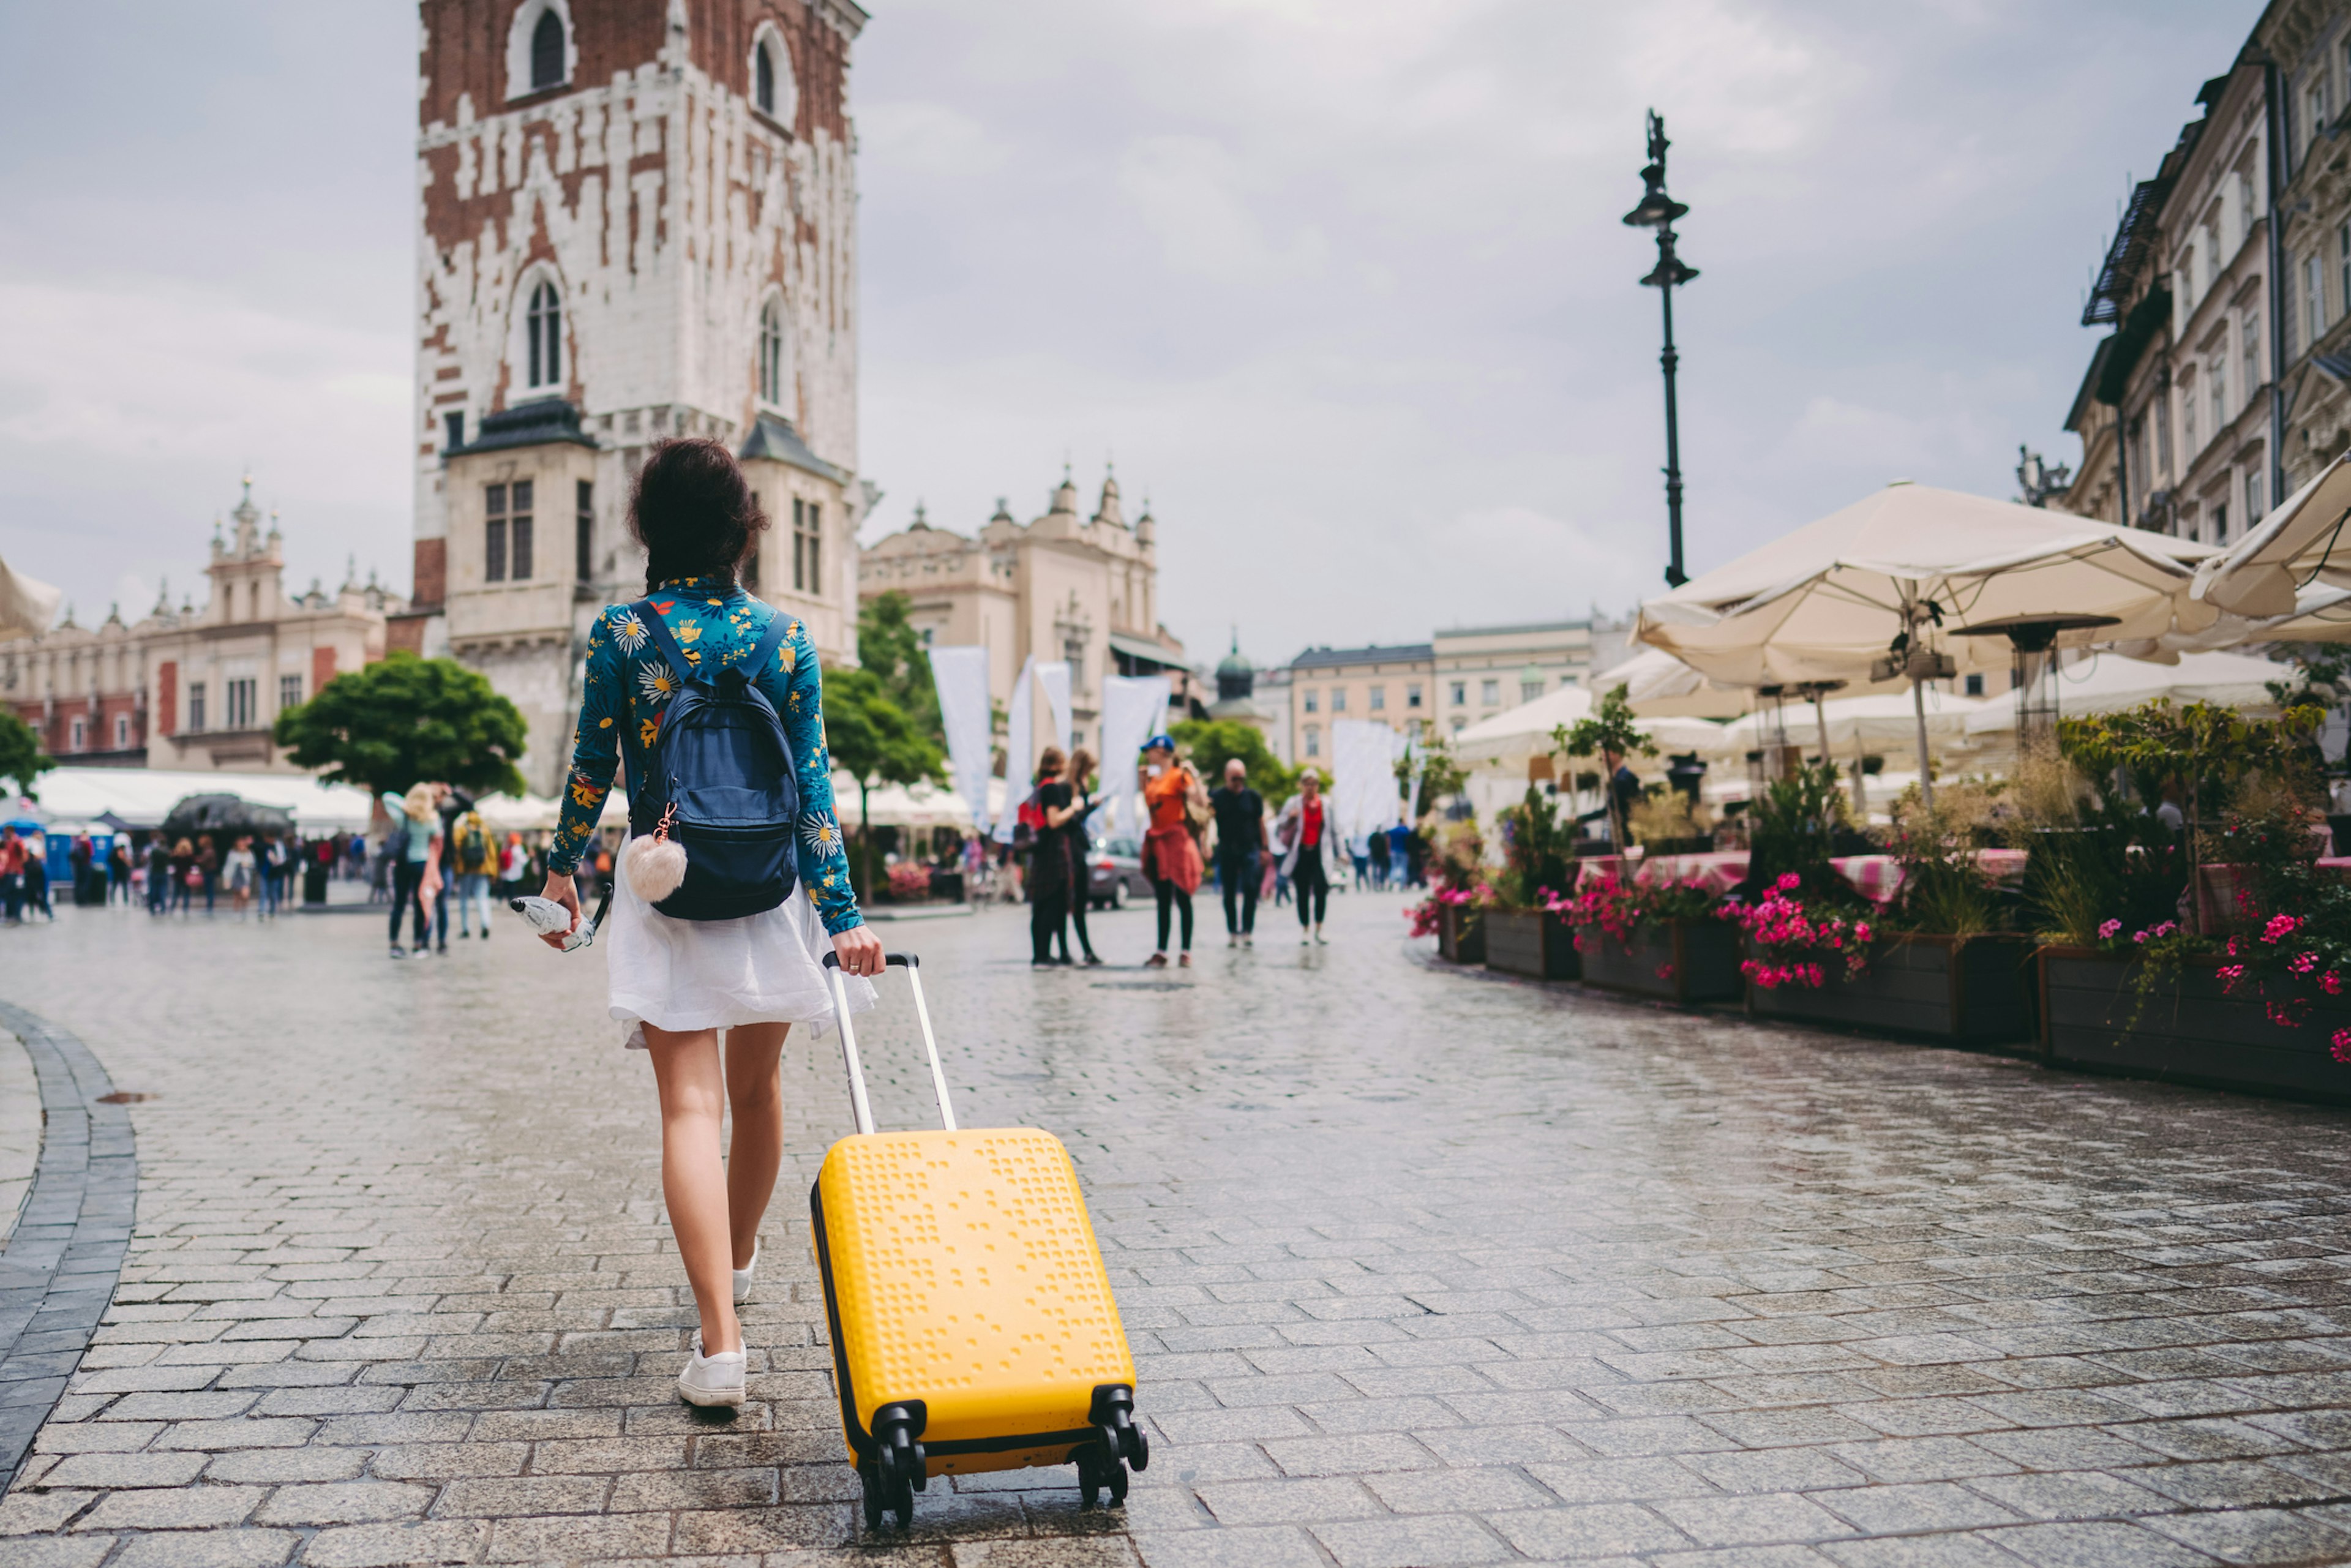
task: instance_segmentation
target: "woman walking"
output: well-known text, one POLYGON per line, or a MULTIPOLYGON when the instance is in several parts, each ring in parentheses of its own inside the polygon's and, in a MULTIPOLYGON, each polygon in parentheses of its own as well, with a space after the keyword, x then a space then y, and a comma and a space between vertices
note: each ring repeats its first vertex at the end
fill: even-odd
POLYGON ((387 791, 381 799, 392 820, 382 855, 392 874, 392 898, 389 931, 391 957, 397 960, 408 956, 400 944, 402 915, 413 914, 413 951, 421 956, 430 951, 430 933, 427 908, 432 858, 439 837, 439 819, 434 808, 434 789, 430 783, 418 782, 403 795, 387 791))
POLYGON ((236 837, 224 862, 223 873, 231 899, 233 910, 238 919, 245 919, 254 892, 257 865, 251 835, 236 837))
MULTIPOLYGON (((735 919, 676 920, 648 904, 622 872, 606 928, 610 1016, 623 1027, 625 1044, 650 1051, 662 1114, 664 1199, 701 1322, 678 1383, 682 1398, 697 1406, 739 1406, 746 1397, 746 1354, 735 1308, 752 1291, 762 1218, 779 1170, 784 1136, 779 1051, 792 1022, 820 1026, 830 1014, 830 989, 819 961, 830 950, 852 977, 880 973, 883 948, 860 916, 833 807, 818 657, 805 623, 788 616, 779 645, 764 643, 778 612, 744 591, 739 579, 768 523, 728 449, 711 440, 662 442, 636 477, 629 526, 647 554, 648 607, 699 673, 738 671, 780 717, 800 799, 794 837, 797 885, 778 907, 735 919), (730 1103, 735 1120, 732 1149, 722 1157, 720 1128, 730 1103), (755 670, 741 667, 763 645, 776 648, 755 670)), ((636 607, 611 606, 591 629, 577 744, 542 891, 580 918, 574 873, 590 845, 617 762, 625 751, 630 779, 649 779, 649 752, 680 680, 636 607)), ((872 987, 862 977, 850 982, 853 1009, 872 1006, 872 987)))
POLYGON ((1196 774, 1176 758, 1173 737, 1164 734, 1152 737, 1144 747, 1140 772, 1143 796, 1151 819, 1142 852, 1143 870, 1154 887, 1157 911, 1157 947, 1144 967, 1166 967, 1171 909, 1180 911, 1180 966, 1189 967, 1194 923, 1192 894, 1204 878, 1204 864, 1189 822, 1189 809, 1206 800, 1196 774))
POLYGON ((1032 802, 1043 821, 1033 830, 1030 860, 1032 967, 1050 967, 1056 964, 1052 950, 1055 937, 1059 937, 1061 965, 1070 963, 1067 925, 1072 884, 1068 863, 1064 827, 1071 812, 1072 788, 1062 779, 1066 758, 1057 747, 1048 747, 1040 757, 1032 802))
POLYGON ((1318 773, 1310 768, 1301 774, 1300 793, 1285 804, 1276 824, 1276 836, 1284 850, 1280 867, 1294 891, 1301 931, 1301 945, 1325 943, 1322 927, 1330 888, 1329 869, 1338 862, 1338 842, 1331 826, 1318 773))
MULTIPOLYGON (((1071 879, 1070 918, 1087 966, 1098 966, 1102 962, 1092 947, 1086 920, 1091 896, 1087 862, 1090 847, 1088 821, 1095 807, 1091 789, 1097 761, 1082 746, 1073 752, 1066 778, 1073 799, 1066 826, 1061 829, 1071 879)), ((1066 961, 1068 948, 1065 941, 1062 950, 1066 961)))

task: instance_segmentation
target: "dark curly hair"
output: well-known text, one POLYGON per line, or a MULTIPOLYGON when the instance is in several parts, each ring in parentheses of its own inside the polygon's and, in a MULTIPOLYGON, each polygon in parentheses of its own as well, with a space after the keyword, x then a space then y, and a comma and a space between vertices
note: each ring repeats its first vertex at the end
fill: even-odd
POLYGON ((770 524, 731 451, 720 442, 703 438, 678 438, 657 442, 634 480, 629 507, 630 532, 647 552, 646 583, 649 593, 663 582, 687 577, 716 577, 734 587, 770 524))

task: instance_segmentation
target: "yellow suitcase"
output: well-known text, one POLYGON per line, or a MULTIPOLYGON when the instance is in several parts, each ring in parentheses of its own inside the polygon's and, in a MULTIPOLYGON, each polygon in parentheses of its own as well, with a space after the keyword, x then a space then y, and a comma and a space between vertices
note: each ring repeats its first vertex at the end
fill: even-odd
POLYGON ((838 959, 825 956, 857 1130, 831 1146, 810 1192, 812 1240, 823 1288, 845 1438, 862 1481, 867 1528, 878 1531, 886 1512, 910 1526, 914 1496, 932 1476, 1075 1463, 1083 1502, 1124 1500, 1129 1472, 1148 1466, 1147 1437, 1133 1420, 1134 1377, 1130 1353, 1072 1164, 1059 1139, 1037 1128, 957 1129, 914 955, 886 956, 907 974, 944 1125, 940 1132, 875 1133, 838 959))

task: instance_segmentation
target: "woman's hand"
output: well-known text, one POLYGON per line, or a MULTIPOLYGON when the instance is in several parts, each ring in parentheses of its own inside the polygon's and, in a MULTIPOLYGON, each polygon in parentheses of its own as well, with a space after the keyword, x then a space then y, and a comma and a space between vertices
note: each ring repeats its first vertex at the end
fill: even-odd
POLYGON ((871 977, 881 974, 884 967, 884 951, 883 943, 869 926, 861 925, 836 934, 832 939, 840 967, 847 974, 871 977))
POLYGON ((542 896, 565 907, 571 916, 570 925, 562 933, 543 934, 538 939, 558 951, 564 951, 563 944, 569 934, 577 929, 582 917, 575 881, 571 875, 550 870, 547 876, 542 896))

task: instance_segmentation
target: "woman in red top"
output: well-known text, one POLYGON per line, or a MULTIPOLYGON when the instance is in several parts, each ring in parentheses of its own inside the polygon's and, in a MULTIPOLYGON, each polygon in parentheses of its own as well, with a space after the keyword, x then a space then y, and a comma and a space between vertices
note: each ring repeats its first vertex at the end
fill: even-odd
POLYGON ((1311 768, 1301 774, 1301 792, 1285 804, 1275 824, 1276 840, 1283 846, 1282 873, 1290 879, 1301 927, 1301 945, 1323 943, 1322 926, 1330 887, 1329 869, 1340 852, 1318 774, 1311 768))
POLYGON ((1194 919, 1192 894, 1203 880, 1204 865, 1187 819, 1186 807, 1196 797, 1205 799, 1196 775, 1176 759, 1173 738, 1164 734, 1148 740, 1143 753, 1141 789, 1151 817, 1142 852, 1143 870, 1153 884, 1157 905, 1157 946, 1145 967, 1166 967, 1171 910, 1180 911, 1181 967, 1189 967, 1194 919))

